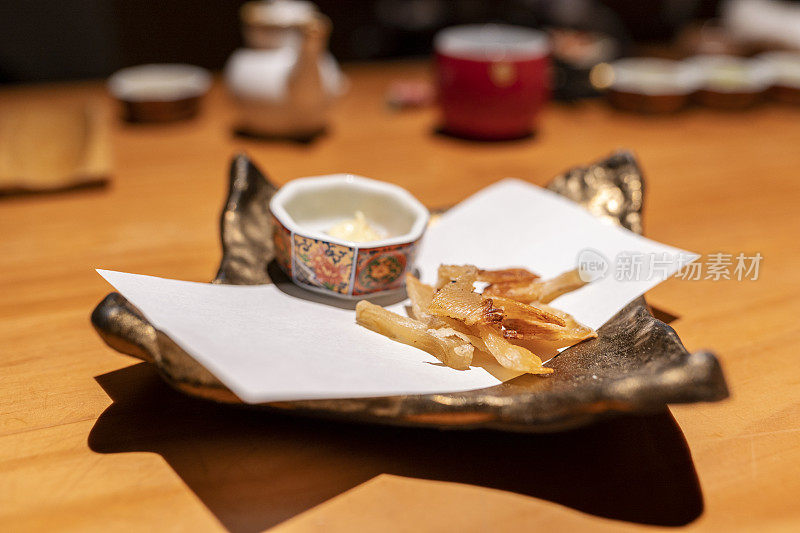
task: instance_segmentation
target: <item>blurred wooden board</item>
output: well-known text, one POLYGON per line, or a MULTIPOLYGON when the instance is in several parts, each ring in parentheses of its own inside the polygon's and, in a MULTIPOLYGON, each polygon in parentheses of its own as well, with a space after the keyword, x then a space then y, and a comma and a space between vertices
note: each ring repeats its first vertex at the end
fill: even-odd
POLYGON ((22 105, 7 110, 0 115, 0 196, 13 194, 51 192, 100 185, 107 181, 111 171, 107 120, 98 106, 86 105, 69 105, 45 104, 36 105, 22 105))
MULTIPOLYGON (((1 528, 9 531, 145 529, 259 531, 310 511, 339 512, 315 506, 349 499, 388 531, 408 531, 407 525, 439 527, 463 513, 465 530, 522 530, 541 523, 556 531, 623 529, 648 530, 635 516, 658 522, 667 503, 684 511, 685 530, 726 532, 735 530, 792 531, 800 524, 800 373, 795 346, 800 335, 800 249, 797 245, 800 153, 800 108, 769 104, 737 114, 693 108, 675 116, 656 118, 615 113, 600 102, 546 108, 537 138, 511 143, 474 144, 433 134, 435 110, 394 113, 384 107, 384 89, 397 77, 425 77, 425 64, 386 64, 351 67, 352 90, 335 110, 330 134, 311 144, 263 143, 230 135, 233 113, 223 89, 217 85, 195 121, 161 126, 129 126, 108 118, 115 163, 114 187, 77 194, 15 197, 0 203, 0 509, 1 528), (375 428, 229 413, 187 400, 162 384, 152 368, 124 359, 103 345, 89 325, 88 313, 110 289, 93 271, 94 266, 202 282, 212 277, 219 261, 218 216, 227 190, 226 175, 230 154, 243 149, 279 184, 295 177, 346 171, 400 183, 429 206, 449 206, 502 177, 514 176, 542 185, 575 162, 591 161, 623 146, 635 150, 649 182, 643 220, 648 237, 701 253, 763 253, 759 281, 670 280, 647 294, 649 303, 680 317, 671 323, 690 351, 710 346, 719 353, 733 396, 726 403, 671 408, 675 420, 638 421, 555 438, 535 437, 510 443, 531 458, 516 470, 489 447, 506 442, 484 434, 476 435, 467 457, 449 434, 373 432, 375 428), (696 470, 701 501, 669 497, 690 486, 696 470), (691 470, 680 458, 681 431, 691 453, 691 470), (588 508, 577 496, 600 495, 588 508), (384 472, 414 479, 404 484, 384 472), (682 474, 666 482, 666 470, 682 474), (533 466, 540 458, 551 466, 533 466)), ((101 82, 0 89, 0 114, 23 104, 73 105, 92 101, 112 109, 101 82)), ((294 531, 319 529, 318 521, 302 519, 294 531)))

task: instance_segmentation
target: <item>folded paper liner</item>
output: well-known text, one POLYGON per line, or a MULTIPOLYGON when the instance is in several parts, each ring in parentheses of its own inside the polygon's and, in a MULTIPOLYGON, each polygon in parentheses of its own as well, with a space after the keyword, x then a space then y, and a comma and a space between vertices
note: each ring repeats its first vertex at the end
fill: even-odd
MULTIPOLYGON (((488 361, 464 371, 451 369, 421 350, 394 341, 356 325, 353 306, 299 289, 291 284, 244 286, 197 283, 103 270, 97 270, 113 287, 138 308, 148 320, 212 373, 246 403, 459 392, 492 386, 518 375, 488 361)), ((576 291, 559 297, 551 303, 590 327, 598 328, 627 304, 699 256, 649 240, 627 230, 601 222, 578 205, 554 193, 519 180, 507 179, 484 189, 447 212, 426 232, 416 263, 423 281, 434 283, 439 264, 474 264, 484 268, 525 267, 548 278, 587 262, 599 268, 596 280, 576 291)), ((390 306, 393 311, 405 315, 404 301, 390 306)))

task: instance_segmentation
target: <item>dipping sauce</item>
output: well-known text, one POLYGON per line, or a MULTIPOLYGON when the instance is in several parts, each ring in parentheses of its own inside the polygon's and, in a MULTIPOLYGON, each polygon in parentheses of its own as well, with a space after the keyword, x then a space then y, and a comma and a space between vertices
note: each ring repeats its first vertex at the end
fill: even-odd
POLYGON ((337 238, 354 242, 362 242, 379 240, 387 237, 384 233, 369 225, 363 212, 357 210, 354 217, 340 222, 332 227, 327 233, 332 236, 337 238))

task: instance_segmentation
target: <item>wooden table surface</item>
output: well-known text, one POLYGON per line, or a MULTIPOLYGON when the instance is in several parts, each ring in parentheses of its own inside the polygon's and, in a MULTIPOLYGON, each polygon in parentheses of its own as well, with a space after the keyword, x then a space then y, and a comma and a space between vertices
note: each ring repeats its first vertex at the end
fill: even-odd
MULTIPOLYGON (((113 119, 114 176, 109 188, 0 199, 0 528, 4 530, 223 530, 253 532, 274 526, 287 531, 532 530, 535 525, 555 531, 640 529, 649 524, 707 531, 800 529, 800 366, 797 353, 800 306, 800 215, 800 109, 770 104, 740 114, 693 109, 679 115, 657 118, 618 114, 600 103, 547 107, 538 137, 517 142, 477 144, 434 135, 435 111, 390 112, 383 104, 384 89, 396 77, 425 77, 424 64, 363 65, 349 69, 353 88, 336 110, 330 134, 310 144, 263 143, 230 135, 232 111, 223 91, 215 87, 197 121, 165 126, 125 126, 113 119), (562 435, 531 436, 403 430, 349 425, 226 409, 183 397, 164 386, 151 367, 108 349, 89 326, 89 312, 110 289, 92 269, 98 267, 204 282, 213 276, 220 255, 217 218, 226 194, 228 158, 243 149, 279 184, 299 176, 348 171, 402 184, 429 206, 447 206, 503 177, 514 176, 542 185, 567 167, 595 160, 622 146, 635 150, 646 174, 645 232, 651 238, 700 253, 763 254, 758 281, 667 281, 648 294, 649 303, 679 317, 672 323, 690 351, 709 346, 719 354, 733 394, 723 403, 672 407, 671 414, 622 419, 562 435)), ((22 105, 65 106, 88 100, 107 102, 101 83, 0 90, 0 111, 22 105)))

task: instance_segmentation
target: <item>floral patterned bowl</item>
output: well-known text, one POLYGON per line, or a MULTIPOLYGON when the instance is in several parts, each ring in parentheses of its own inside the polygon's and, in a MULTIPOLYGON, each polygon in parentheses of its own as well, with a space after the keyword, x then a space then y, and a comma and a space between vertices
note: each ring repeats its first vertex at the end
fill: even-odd
POLYGON ((270 202, 270 211, 274 219, 273 239, 277 262, 295 284, 310 290, 341 298, 357 299, 403 288, 405 275, 413 266, 418 244, 426 228, 429 216, 427 209, 407 191, 396 185, 348 174, 301 178, 291 181, 274 194, 270 202), (362 212, 370 225, 388 236, 379 240, 356 242, 334 237, 326 232, 338 223, 353 218, 357 211, 362 212))

